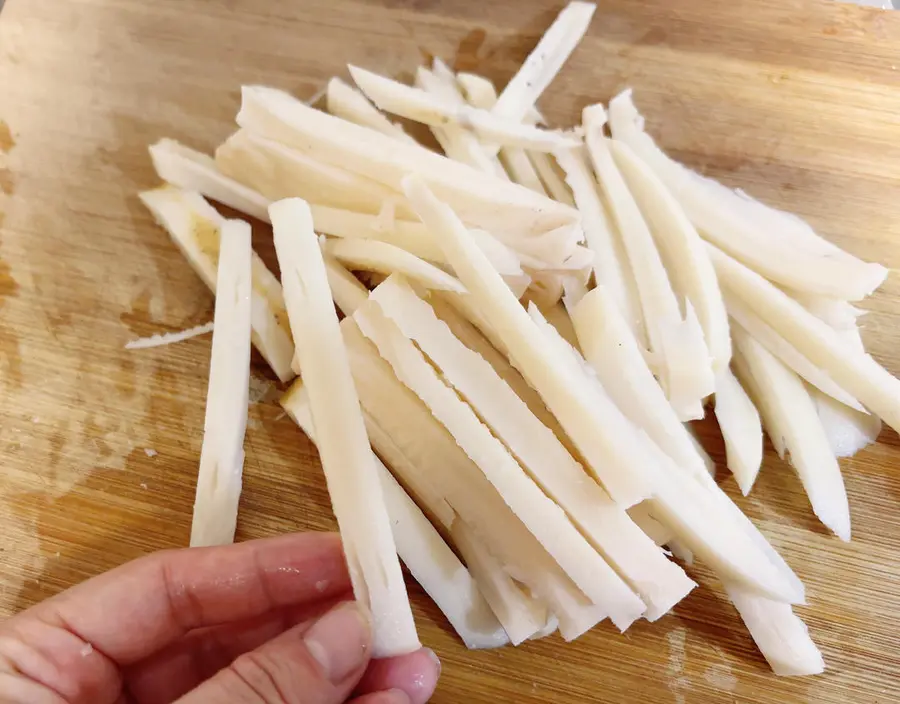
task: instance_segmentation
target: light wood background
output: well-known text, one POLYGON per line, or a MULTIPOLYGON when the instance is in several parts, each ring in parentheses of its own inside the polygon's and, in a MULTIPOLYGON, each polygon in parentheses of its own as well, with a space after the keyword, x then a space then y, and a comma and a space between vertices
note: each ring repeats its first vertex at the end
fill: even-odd
MULTIPOLYGON (((145 146, 164 135, 210 150, 231 131, 241 83, 264 81, 309 97, 350 62, 402 77, 432 54, 505 83, 559 9, 562 2, 458 0, 9 0, 0 20, 0 209, 5 214, 0 245, 0 614, 11 614, 103 570, 153 550, 186 545, 202 428, 209 338, 150 351, 126 352, 121 346, 132 337, 193 326, 212 319, 212 297, 140 205, 135 193, 155 184, 145 146)), ((551 120, 571 125, 583 106, 631 85, 657 139, 679 159, 777 205, 797 211, 833 240, 864 257, 900 266, 900 15, 813 0, 602 0, 589 35, 541 103, 551 120)), ((730 606, 714 590, 699 589, 657 624, 638 623, 622 637, 606 624, 570 646, 555 638, 497 652, 466 653, 419 589, 411 588, 423 638, 444 658, 444 676, 435 702, 887 703, 900 700, 900 444, 894 431, 885 431, 878 445, 843 463, 854 519, 854 541, 843 545, 818 526, 789 467, 770 454, 752 497, 739 500, 808 584, 809 606, 800 610, 830 666, 825 676, 790 681, 772 676, 730 606)), ((270 398, 252 407, 238 538, 334 527, 314 450, 270 398)), ((867 307, 865 338, 875 356, 900 374, 900 284, 895 274, 867 307)), ((715 427, 704 426, 704 439, 720 463, 723 452, 715 427)), ((261 229, 256 243, 271 262, 271 243, 261 229)), ((254 376, 273 378, 257 358, 254 376)), ((721 480, 732 494, 736 486, 722 471, 721 480)))

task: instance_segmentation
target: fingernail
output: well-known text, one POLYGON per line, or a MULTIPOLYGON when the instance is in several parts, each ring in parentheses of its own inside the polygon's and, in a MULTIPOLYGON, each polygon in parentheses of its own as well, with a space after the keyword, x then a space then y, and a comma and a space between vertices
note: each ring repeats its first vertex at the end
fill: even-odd
POLYGON ((442 665, 441 661, 435 652, 428 648, 424 648, 427 654, 434 664, 436 668, 437 676, 439 678, 442 669, 442 665))
POLYGON ((347 602, 337 606, 319 619, 307 632, 304 637, 304 642, 311 655, 319 664, 325 677, 334 684, 339 684, 351 675, 361 670, 368 661, 368 652, 371 639, 371 623, 367 612, 355 602, 347 602))
POLYGON ((392 689, 384 692, 384 701, 379 700, 379 704, 411 704, 411 701, 409 697, 403 690, 396 689, 392 689))

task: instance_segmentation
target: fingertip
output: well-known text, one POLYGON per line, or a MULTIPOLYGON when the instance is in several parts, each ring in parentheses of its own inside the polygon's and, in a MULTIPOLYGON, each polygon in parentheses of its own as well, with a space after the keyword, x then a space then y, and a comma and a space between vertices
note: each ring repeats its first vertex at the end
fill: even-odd
POLYGON ((395 689, 387 691, 368 694, 353 699, 347 704, 411 704, 411 701, 407 694, 401 690, 395 689))
POLYGON ((387 691, 394 689, 404 692, 408 697, 410 704, 425 704, 432 696, 436 688, 441 669, 440 660, 432 650, 425 648, 410 654, 371 662, 357 689, 358 694, 364 694, 387 691))

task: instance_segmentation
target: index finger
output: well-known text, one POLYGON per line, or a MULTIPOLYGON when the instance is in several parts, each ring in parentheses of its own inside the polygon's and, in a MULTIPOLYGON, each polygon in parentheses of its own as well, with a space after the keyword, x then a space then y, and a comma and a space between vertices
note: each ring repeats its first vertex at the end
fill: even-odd
POLYGON ((339 536, 327 533, 302 533, 226 546, 161 552, 137 560, 97 577, 34 607, 11 620, 8 625, 13 626, 18 619, 34 618, 69 631, 119 665, 127 665, 139 661, 196 628, 224 624, 261 615, 283 607, 343 595, 351 589, 339 536))

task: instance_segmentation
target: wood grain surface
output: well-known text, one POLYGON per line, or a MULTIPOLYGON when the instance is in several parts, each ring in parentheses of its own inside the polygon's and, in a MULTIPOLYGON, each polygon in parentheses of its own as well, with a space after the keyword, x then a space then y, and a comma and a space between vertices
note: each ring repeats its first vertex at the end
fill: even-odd
MULTIPOLYGON (((561 2, 455 0, 9 0, 0 19, 0 305, 0 615, 11 614, 101 571, 150 551, 187 544, 203 419, 209 338, 137 353, 122 348, 132 338, 210 321, 213 298, 137 201, 136 192, 156 183, 145 146, 164 135, 210 150, 232 130, 241 83, 264 81, 309 97, 349 62, 403 77, 432 54, 505 83, 560 8, 561 2)), ((808 218, 823 234, 857 254, 897 269, 900 258, 900 16, 826 1, 776 0, 602 0, 589 34, 540 105, 555 124, 572 124, 582 107, 630 85, 661 145, 692 166, 808 218)), ((809 605, 800 610, 827 659, 828 673, 811 679, 778 679, 771 674, 735 614, 701 569, 694 572, 706 584, 655 625, 640 621, 623 636, 606 623, 571 646, 555 638, 495 652, 467 653, 418 587, 411 588, 423 638, 445 661, 437 702, 883 703, 900 701, 900 443, 894 431, 884 431, 879 444, 843 463, 854 523, 854 542, 844 545, 818 525, 790 468, 771 452, 753 495, 739 501, 808 584, 809 605)), ((274 392, 252 407, 238 539, 335 527, 315 451, 274 403, 274 392)), ((873 355, 900 374, 900 278, 895 274, 867 306, 864 335, 873 355)), ((716 428, 707 423, 702 436, 720 464, 724 454, 716 428)), ((271 236, 260 227, 255 243, 271 262, 271 236)), ((256 357, 253 374, 262 381, 275 379, 256 357)), ((722 470, 719 478, 733 496, 737 488, 722 470)))

